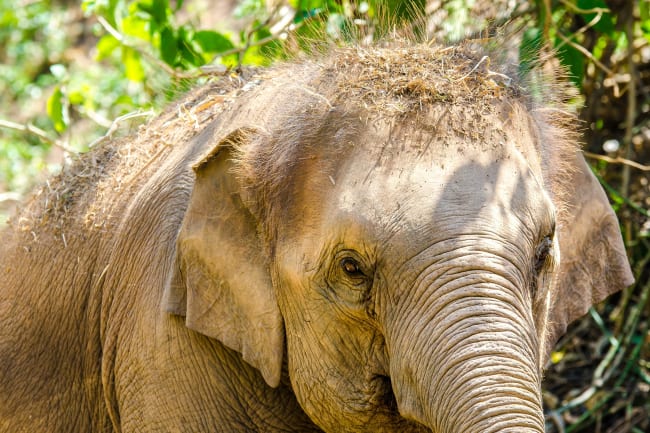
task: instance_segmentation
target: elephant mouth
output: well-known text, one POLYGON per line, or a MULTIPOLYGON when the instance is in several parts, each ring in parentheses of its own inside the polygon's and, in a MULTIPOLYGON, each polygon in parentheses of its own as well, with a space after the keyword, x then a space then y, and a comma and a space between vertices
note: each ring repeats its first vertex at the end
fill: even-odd
POLYGON ((373 383, 375 391, 373 401, 376 405, 381 407, 391 413, 399 414, 397 402, 395 395, 392 388, 392 383, 390 377, 385 375, 378 375, 374 377, 373 383))
POLYGON ((379 409, 375 412, 379 415, 375 421, 378 427, 375 431, 395 431, 413 433, 431 433, 430 429, 414 421, 405 418, 400 415, 396 397, 393 390, 390 377, 385 375, 377 375, 372 379, 374 390, 372 401, 373 405, 379 409))

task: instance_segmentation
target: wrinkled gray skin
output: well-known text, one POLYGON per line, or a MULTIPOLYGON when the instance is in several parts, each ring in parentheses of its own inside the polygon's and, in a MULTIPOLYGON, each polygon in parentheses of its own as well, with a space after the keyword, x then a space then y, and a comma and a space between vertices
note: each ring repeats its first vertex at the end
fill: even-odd
MULTIPOLYGON (((542 432, 541 371, 550 347, 569 323, 597 301, 631 281, 617 224, 604 194, 579 155, 561 139, 565 132, 505 88, 502 96, 462 103, 426 101, 397 114, 383 113, 381 101, 370 107, 354 95, 336 98, 347 78, 334 72, 336 53, 327 61, 279 67, 247 87, 218 97, 219 89, 207 88, 187 98, 187 107, 200 107, 185 119, 185 104, 171 109, 136 138, 108 144, 84 157, 67 177, 36 195, 2 238, 0 254, 0 432, 281 431, 382 432, 542 432)), ((468 69, 458 71, 458 80, 467 78, 468 69)))

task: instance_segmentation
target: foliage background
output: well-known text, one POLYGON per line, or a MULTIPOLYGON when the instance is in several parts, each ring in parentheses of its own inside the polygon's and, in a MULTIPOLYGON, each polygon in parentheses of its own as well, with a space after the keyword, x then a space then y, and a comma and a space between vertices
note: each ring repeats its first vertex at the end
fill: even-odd
POLYGON ((387 30, 383 16, 413 24, 416 32, 448 43, 461 39, 509 36, 507 48, 523 72, 551 46, 581 95, 574 101, 583 123, 585 153, 619 216, 637 283, 625 292, 615 295, 573 325, 557 346, 547 372, 544 390, 548 432, 650 432, 650 336, 648 332, 650 277, 650 181, 650 0, 416 0, 412 1, 286 0, 80 0, 0 0, 0 218, 4 219, 35 183, 42 182, 65 162, 112 135, 129 133, 185 90, 204 81, 232 72, 242 65, 264 66, 284 57, 286 51, 310 50, 310 42, 326 37, 334 40, 371 39, 387 30))

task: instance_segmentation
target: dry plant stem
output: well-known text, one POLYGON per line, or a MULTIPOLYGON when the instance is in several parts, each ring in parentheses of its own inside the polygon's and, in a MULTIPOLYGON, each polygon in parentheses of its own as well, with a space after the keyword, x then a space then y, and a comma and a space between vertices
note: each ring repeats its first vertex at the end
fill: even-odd
POLYGON ((76 153, 73 149, 69 148, 66 144, 57 139, 51 137, 43 130, 33 125, 29 124, 21 124, 1 119, 0 120, 0 128, 5 128, 19 131, 23 132, 27 132, 34 135, 38 137, 42 140, 55 146, 58 147, 64 151, 72 154, 76 153))
MULTIPOLYGON (((493 33, 493 31, 497 31, 502 28, 507 24, 510 24, 514 22, 519 18, 529 16, 534 13, 535 9, 534 5, 520 10, 515 10, 511 15, 502 18, 489 23, 487 30, 483 29, 477 31, 466 36, 468 40, 478 39, 482 39, 486 33, 489 35, 493 33)), ((433 38, 430 42, 434 42, 433 38)))
MULTIPOLYGON (((634 3, 632 3, 631 8, 626 26, 626 36, 628 43, 628 52, 627 56, 628 64, 628 72, 630 75, 630 80, 628 88, 628 99, 624 138, 623 142, 625 151, 625 159, 630 160, 633 155, 633 146, 632 139, 634 123, 636 112, 636 99, 637 95, 636 86, 636 70, 633 58, 634 52, 634 45, 632 41, 634 40, 634 3)), ((630 178, 630 167, 624 164, 622 172, 622 193, 627 196, 628 194, 630 178)))
POLYGON ((610 317, 614 323, 614 333, 619 335, 623 326, 623 322, 625 317, 625 311, 630 300, 632 292, 632 288, 628 287, 622 291, 622 295, 621 300, 615 309, 612 313, 610 317))
MULTIPOLYGON (((638 360, 643 343, 643 339, 633 347, 631 353, 625 350, 630 346, 639 322, 641 315, 650 298, 650 282, 642 288, 638 303, 632 305, 623 333, 622 342, 618 350, 612 347, 605 358, 598 367, 594 375, 592 385, 579 396, 552 412, 548 416, 558 416, 567 410, 586 402, 588 398, 595 395, 597 391, 604 391, 604 382, 617 370, 626 353, 628 359, 614 384, 606 387, 611 390, 618 390, 627 377, 634 364, 638 364, 638 360), (608 371, 603 374, 604 370, 609 367, 608 371)), ((570 433, 577 428, 585 427, 584 423, 591 418, 597 417, 602 409, 614 396, 614 391, 607 391, 574 422, 566 428, 566 433, 570 433)), ((644 257, 634 271, 637 279, 641 277, 643 271, 650 260, 650 253, 644 257)), ((642 336, 647 332, 647 322, 640 329, 642 336)))
POLYGON ((597 178, 605 190, 609 193, 621 199, 632 209, 649 218, 650 218, 650 212, 638 204, 635 203, 630 199, 626 196, 622 195, 619 191, 615 189, 610 185, 601 177, 595 174, 597 178))
MULTIPOLYGON (((562 43, 557 45, 555 48, 556 50, 567 44, 579 51, 589 59, 597 66, 605 72, 610 76, 614 76, 614 72, 597 59, 585 48, 583 46, 572 41, 568 38, 558 31, 557 34, 562 40, 562 43)), ((601 20, 603 12, 602 11, 598 11, 592 20, 588 23, 575 32, 574 31, 573 35, 577 35, 586 32, 590 28, 597 24, 601 20)))
POLYGON ((156 113, 151 109, 144 112, 137 111, 133 112, 120 116, 113 121, 110 126, 107 132, 101 137, 100 137, 89 144, 89 149, 107 139, 112 137, 112 135, 117 129, 120 123, 125 121, 137 117, 152 116, 156 113))
MULTIPOLYGON (((582 393, 559 408, 556 411, 560 413, 584 403, 598 391, 603 386, 605 381, 609 379, 620 363, 623 355, 632 338, 642 310, 647 302, 650 289, 650 283, 644 287, 639 304, 631 306, 632 312, 625 315, 628 319, 624 328, 622 338, 619 339, 620 344, 612 344, 608 352, 596 369, 593 376, 592 385, 582 393)), ((650 254, 647 254, 638 264, 635 270, 636 277, 639 278, 650 260, 650 254)))
MULTIPOLYGON (((254 27, 247 33, 246 42, 244 46, 238 53, 238 60, 237 69, 239 70, 242 65, 244 56, 246 52, 251 46, 251 40, 253 34, 269 24, 274 16, 277 14, 280 9, 280 3, 274 9, 267 19, 263 22, 254 27)), ((272 35, 263 39, 269 39, 269 42, 274 39, 286 29, 289 24, 285 25, 276 35, 272 35)))
MULTIPOLYGON (((633 158, 633 145, 632 140, 634 123, 636 112, 636 99, 637 95, 636 80, 636 68, 633 60, 634 52, 634 2, 629 7, 631 8, 625 28, 626 36, 628 43, 628 51, 627 55, 628 65, 628 72, 630 75, 630 80, 628 88, 628 99, 624 140, 625 158, 629 160, 633 158)), ((628 195, 630 180, 630 166, 624 165, 622 171, 622 189, 624 196, 628 195)), ((624 234, 626 245, 631 245, 632 241, 632 227, 631 222, 628 218, 625 223, 625 229, 624 234)))
POLYGON ((0 193, 0 204, 8 202, 19 202, 21 199, 21 195, 15 192, 3 192, 5 193, 0 193))
POLYGON ((555 426, 557 430, 557 433, 565 433, 565 428, 563 419, 559 413, 555 411, 552 411, 545 416, 546 419, 552 421, 555 426))
POLYGON ((461 77, 455 80, 456 81, 461 81, 470 76, 484 61, 489 60, 489 57, 487 56, 483 56, 470 71, 461 77))
POLYGON ((545 17, 543 27, 543 35, 544 41, 551 41, 550 35, 551 19, 552 21, 551 15, 552 11, 551 6, 551 0, 543 0, 544 16, 545 17))
MULTIPOLYGON (((609 76, 613 76, 614 72, 593 56, 591 52, 579 44, 575 43, 558 31, 557 34, 563 41, 554 48, 558 51, 563 45, 567 44, 581 52, 583 55, 589 59, 609 76)), ((603 11, 599 10, 591 21, 572 34, 575 35, 582 34, 595 25, 601 20, 603 11)))
MULTIPOLYGON (((621 343, 622 350, 617 351, 616 356, 610 368, 603 375, 604 380, 607 380, 615 371, 627 354, 626 350, 632 343, 632 339, 634 335, 642 313, 648 301, 650 290, 650 282, 643 289, 637 303, 630 304, 630 311, 626 315, 627 320, 623 329, 623 337, 621 343)), ((650 260, 650 254, 648 254, 635 269, 635 274, 638 281, 647 265, 650 260)), ((627 357, 631 359, 637 359, 634 357, 627 357)), ((636 346, 634 350, 640 350, 636 346)), ((627 289, 631 291, 632 287, 627 289)), ((642 335, 646 334, 643 331, 642 335)))
MULTIPOLYGON (((252 35, 257 31, 268 24, 278 9, 277 7, 276 9, 265 22, 260 24, 247 33, 247 37, 246 44, 241 47, 236 47, 217 54, 209 64, 214 64, 220 58, 235 54, 238 54, 238 68, 242 67, 242 61, 246 51, 252 47, 261 46, 278 39, 281 34, 286 31, 291 22, 285 26, 277 33, 255 41, 251 41, 252 35)), ((303 24, 301 23, 295 26, 295 30, 303 24)))
POLYGON ((579 14, 604 13, 611 13, 610 9, 606 8, 602 8, 582 9, 580 8, 574 4, 569 2, 566 0, 560 0, 560 4, 561 3, 569 9, 579 14))
POLYGON ((83 111, 83 115, 84 114, 93 121, 102 127, 107 128, 111 126, 112 122, 108 119, 101 115, 95 111, 90 109, 86 109, 84 110, 83 111))
MULTIPOLYGON (((587 96, 588 100, 585 103, 586 107, 583 111, 581 118, 585 120, 592 119, 598 111, 602 105, 602 99, 605 89, 603 86, 595 86, 587 96)), ((616 47, 616 42, 612 39, 608 39, 602 53, 601 58, 606 59, 610 59, 616 47)), ((595 67, 594 76, 589 79, 593 83, 597 81, 603 81, 604 77, 600 75, 604 72, 595 67)), ((593 134, 591 141, 591 146, 596 147, 601 144, 597 134, 593 134)))
POLYGON ((618 164, 624 164, 642 171, 650 171, 650 166, 641 164, 635 161, 626 159, 621 157, 617 157, 613 158, 605 155, 601 155, 592 153, 591 152, 583 151, 583 155, 588 158, 593 159, 601 160, 609 163, 618 164))
POLYGON ((562 46, 562 45, 567 44, 581 52, 586 57, 592 61, 599 68, 610 76, 614 76, 614 72, 593 56, 587 49, 576 43, 572 41, 565 36, 559 32, 556 33, 562 40, 564 44, 559 44, 556 49, 562 46))
POLYGON ((235 54, 240 54, 246 51, 251 47, 260 46, 275 40, 278 39, 278 36, 272 35, 261 39, 257 41, 251 42, 246 45, 242 47, 238 47, 227 50, 216 55, 210 63, 211 64, 215 63, 218 59, 224 57, 235 54))

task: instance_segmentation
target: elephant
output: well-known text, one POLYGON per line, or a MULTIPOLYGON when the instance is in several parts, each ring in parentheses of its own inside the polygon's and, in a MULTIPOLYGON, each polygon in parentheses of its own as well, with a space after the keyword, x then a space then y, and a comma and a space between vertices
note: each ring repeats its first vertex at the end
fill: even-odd
POLYGON ((106 140, 75 160, 33 194, 3 232, 0 255, 0 432, 238 432, 544 432, 541 378, 552 347, 570 323, 596 303, 633 282, 617 220, 600 185, 580 153, 576 119, 566 108, 567 88, 540 75, 535 80, 522 78, 496 52, 469 42, 446 47, 398 41, 381 45, 337 47, 260 70, 247 70, 208 81, 129 136, 106 140))

